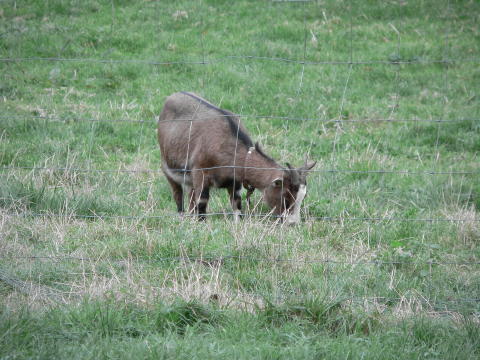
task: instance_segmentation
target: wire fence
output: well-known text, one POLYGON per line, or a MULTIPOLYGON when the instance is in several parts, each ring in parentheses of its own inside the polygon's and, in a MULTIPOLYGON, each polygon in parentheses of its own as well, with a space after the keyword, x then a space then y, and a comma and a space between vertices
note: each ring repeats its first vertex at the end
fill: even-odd
MULTIPOLYGON (((471 122, 480 125, 480 118, 474 116, 453 118, 448 116, 429 118, 394 118, 390 117, 368 118, 343 118, 342 114, 353 67, 367 65, 392 66, 396 73, 396 101, 398 106, 399 90, 399 68, 414 65, 444 65, 444 87, 447 91, 449 86, 448 66, 458 64, 480 64, 480 57, 462 55, 455 58, 451 57, 448 39, 450 25, 446 25, 444 53, 441 58, 426 58, 419 56, 406 60, 396 58, 389 60, 355 60, 353 54, 353 33, 352 6, 349 2, 349 58, 345 60, 329 60, 319 61, 307 60, 307 42, 308 30, 305 4, 311 0, 272 0, 273 3, 299 3, 299 6, 304 6, 302 46, 302 52, 295 58, 242 55, 210 56, 205 52, 203 33, 199 35, 202 40, 202 54, 196 59, 169 60, 165 59, 89 58, 61 57, 0 57, 0 63, 9 64, 18 64, 30 62, 105 64, 124 64, 152 66, 187 65, 214 66, 220 63, 245 61, 293 64, 301 67, 296 95, 297 99, 304 85, 306 66, 340 66, 349 68, 342 93, 339 116, 328 119, 324 117, 283 116, 241 113, 232 115, 221 114, 217 116, 227 118, 249 118, 269 120, 277 120, 287 123, 291 121, 304 123, 309 122, 319 124, 326 123, 338 125, 345 123, 386 123, 437 124, 437 138, 434 149, 438 150, 439 142, 438 132, 441 126, 453 123, 471 122)), ((183 262, 201 263, 211 266, 219 266, 229 261, 252 261, 270 263, 292 263, 355 266, 379 266, 386 265, 466 267, 477 268, 480 262, 475 259, 470 261, 426 260, 340 260, 332 258, 303 258, 242 256, 222 255, 157 257, 153 259, 134 259, 138 263, 183 262)), ((459 169, 437 170, 434 163, 431 170, 399 169, 375 169, 359 170, 334 168, 306 170, 305 173, 320 174, 354 174, 422 176, 480 176, 480 170, 467 170, 459 169)), ((424 218, 389 216, 380 217, 346 216, 309 216, 304 217, 306 221, 355 222, 375 222, 478 223, 480 219, 476 217, 422 217, 424 218)), ((161 169, 100 169, 69 166, 24 166, 12 164, 0 166, 0 176, 12 176, 15 172, 30 171, 105 174, 142 174, 146 173, 161 174, 161 169)), ((0 123, 8 125, 8 121, 40 121, 64 124, 81 123, 113 123, 156 124, 158 119, 104 118, 69 116, 51 116, 4 114, 0 116, 0 123)), ((30 211, 18 212, 4 212, 1 217, 74 218, 93 220, 107 220, 112 219, 129 220, 168 219, 179 215, 168 211, 158 215, 116 215, 37 212, 30 211)), ((7 255, 0 258, 15 261, 25 260, 58 262, 64 261, 120 263, 124 260, 104 259, 64 255, 52 256, 25 256, 7 255)), ((236 164, 206 167, 171 169, 182 173, 202 172, 223 169, 251 169, 267 171, 279 169, 270 167, 243 166, 236 164)), ((458 297, 453 299, 443 299, 434 301, 436 309, 451 309, 450 303, 470 303, 477 312, 480 298, 472 297, 458 297)), ((279 220, 283 216, 250 212, 211 212, 203 216, 235 216, 240 215, 250 218, 263 218, 267 216, 279 220)), ((0 270, 0 279, 20 291, 27 293, 34 290, 25 283, 0 270)), ((385 303, 402 301, 403 297, 362 297, 352 296, 345 300, 353 302, 380 302, 385 303)), ((178 118, 174 120, 192 123, 210 119, 197 115, 186 118, 178 118)), ((336 144, 338 131, 337 127, 333 148, 333 157, 338 151, 336 144)), ((41 291, 47 294, 55 290, 45 288, 41 291)), ((400 35, 398 35, 397 53, 401 45, 400 35)), ((195 214, 185 213, 184 217, 195 217, 195 214)), ((114 23, 114 11, 112 11, 112 28, 114 23)), ((423 301, 429 303, 429 298, 423 301)))
MULTIPOLYGON (((113 219, 130 220, 158 220, 172 218, 195 218, 199 216, 195 213, 182 213, 181 215, 173 212, 165 212, 159 215, 117 215, 95 214, 90 215, 73 213, 31 212, 8 212, 3 215, 14 217, 55 218, 101 220, 113 219)), ((374 223, 387 222, 408 222, 431 223, 473 223, 480 222, 480 219, 474 218, 453 218, 449 217, 441 218, 419 218, 397 217, 388 216, 382 217, 369 217, 339 216, 315 216, 307 215, 302 218, 307 221, 340 222, 340 223, 349 222, 370 222, 374 223)), ((201 215, 207 217, 222 217, 239 216, 249 219, 259 219, 270 218, 280 220, 285 219, 284 215, 278 215, 270 213, 232 212, 224 211, 226 212, 210 212, 201 215)))
MULTIPOLYGON (((309 170, 305 170, 305 173, 336 173, 359 174, 386 174, 409 175, 480 175, 480 171, 441 171, 427 170, 423 171, 405 170, 388 170, 384 169, 374 170, 361 170, 339 169, 313 169, 309 170)), ((19 170, 45 171, 56 172, 104 173, 148 173, 161 174, 163 170, 147 169, 138 170, 134 169, 95 169, 68 167, 50 167, 28 166, 0 166, 0 171, 19 170)), ((187 172, 204 171, 220 169, 252 169, 269 171, 267 170, 276 170, 279 168, 266 167, 242 166, 238 165, 221 165, 223 166, 202 167, 191 169, 170 169, 176 171, 187 172)))
MULTIPOLYGON (((293 263, 314 264, 355 265, 418 265, 459 266, 476 265, 480 265, 480 261, 441 261, 429 260, 418 262, 411 260, 406 261, 395 260, 391 261, 381 260, 343 260, 323 258, 292 258, 270 257, 231 255, 205 255, 201 256, 180 256, 144 258, 130 258, 126 261, 132 261, 142 263, 179 262, 179 261, 196 262, 202 262, 206 264, 214 264, 218 265, 231 260, 241 260, 271 263, 293 263)), ((27 260, 44 260, 57 261, 68 260, 93 263, 104 262, 123 264, 126 260, 114 260, 110 258, 101 258, 83 257, 64 255, 56 256, 0 256, 0 258, 8 259, 27 260)))
MULTIPOLYGON (((239 114, 229 115, 221 114, 218 116, 226 118, 232 117, 268 119, 276 119, 286 121, 326 123, 377 123, 381 122, 392 123, 447 123, 470 122, 480 122, 480 118, 435 119, 389 119, 385 118, 351 119, 329 119, 317 118, 295 117, 267 115, 255 115, 239 114)), ((193 122, 209 120, 209 118, 196 117, 195 119, 187 118, 180 118, 173 120, 157 120, 116 118, 112 119, 85 118, 67 117, 62 118, 58 117, 54 117, 30 115, 16 115, 8 116, 2 115, 0 119, 5 120, 42 120, 46 122, 50 122, 67 123, 67 124, 83 122, 128 123, 137 123, 141 124, 145 123, 156 124, 160 122, 171 122, 176 121, 193 122)))
POLYGON ((356 65, 396 65, 417 64, 424 65, 439 64, 480 63, 480 58, 430 59, 424 59, 418 58, 410 60, 388 60, 340 61, 313 61, 274 57, 247 55, 231 55, 218 58, 213 58, 198 60, 161 61, 151 60, 129 59, 107 59, 85 58, 66 58, 44 57, 12 58, 0 58, 0 62, 10 62, 14 63, 21 62, 39 61, 54 62, 79 62, 109 64, 126 64, 155 65, 159 66, 166 65, 205 65, 234 60, 244 60, 267 61, 289 63, 303 65, 347 65, 351 66, 356 65))

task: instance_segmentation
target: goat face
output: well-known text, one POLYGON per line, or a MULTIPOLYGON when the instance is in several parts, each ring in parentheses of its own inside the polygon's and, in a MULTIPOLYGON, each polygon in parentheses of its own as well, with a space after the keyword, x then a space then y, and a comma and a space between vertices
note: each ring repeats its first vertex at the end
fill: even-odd
POLYGON ((293 184, 286 170, 283 178, 277 178, 271 182, 271 183, 268 187, 264 189, 263 195, 265 203, 271 208, 272 208, 275 215, 279 215, 283 214, 290 209, 295 200, 300 184, 293 184))
POLYGON ((314 167, 316 163, 314 162, 306 162, 304 166, 296 169, 292 168, 290 164, 287 163, 287 169, 284 169, 282 178, 276 178, 271 183, 264 191, 264 200, 267 205, 273 209, 274 214, 280 215, 290 224, 295 224, 300 222, 300 208, 306 193, 306 178, 308 171, 314 167))

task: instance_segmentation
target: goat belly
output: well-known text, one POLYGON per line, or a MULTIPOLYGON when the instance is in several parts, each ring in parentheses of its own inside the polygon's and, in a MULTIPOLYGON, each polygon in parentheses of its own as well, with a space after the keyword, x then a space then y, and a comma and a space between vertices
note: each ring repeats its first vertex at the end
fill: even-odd
MULTIPOLYGON (((214 183, 216 188, 232 188, 235 182, 233 178, 217 178, 219 179, 215 179, 214 183)), ((238 181, 237 182, 238 184, 238 181)))

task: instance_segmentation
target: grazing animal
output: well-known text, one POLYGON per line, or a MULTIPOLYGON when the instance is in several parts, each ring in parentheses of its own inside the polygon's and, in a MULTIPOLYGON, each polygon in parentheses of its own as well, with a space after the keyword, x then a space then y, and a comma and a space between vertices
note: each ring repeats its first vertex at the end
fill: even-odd
POLYGON ((183 198, 184 190, 190 193, 189 210, 194 211, 204 220, 211 187, 227 188, 236 222, 241 212, 241 190, 243 185, 247 190, 247 201, 255 189, 262 191, 264 201, 276 215, 281 215, 289 223, 298 223, 300 219, 300 207, 306 193, 306 179, 307 171, 314 167, 315 162, 305 162, 304 166, 297 169, 292 168, 289 163, 285 169, 263 152, 257 143, 253 143, 239 117, 228 111, 218 108, 199 96, 188 92, 178 92, 168 97, 158 121, 158 137, 162 158, 162 169, 171 187, 178 212, 184 212, 183 198))

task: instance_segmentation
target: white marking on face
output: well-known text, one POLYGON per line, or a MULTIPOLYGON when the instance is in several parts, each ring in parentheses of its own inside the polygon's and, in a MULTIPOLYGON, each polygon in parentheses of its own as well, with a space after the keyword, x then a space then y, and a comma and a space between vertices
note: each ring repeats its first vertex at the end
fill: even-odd
POLYGON ((287 224, 296 224, 300 222, 300 211, 301 205, 305 197, 306 193, 306 185, 301 184, 299 190, 298 190, 293 209, 290 215, 288 216, 286 220, 287 224))

